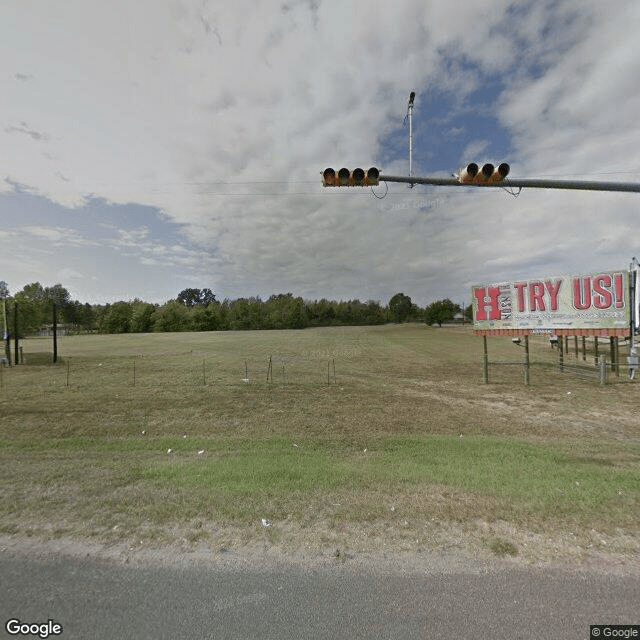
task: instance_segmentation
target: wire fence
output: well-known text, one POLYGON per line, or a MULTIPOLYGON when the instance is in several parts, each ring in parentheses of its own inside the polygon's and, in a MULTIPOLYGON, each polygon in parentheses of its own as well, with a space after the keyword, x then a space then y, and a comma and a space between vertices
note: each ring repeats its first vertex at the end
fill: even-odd
POLYGON ((549 340, 548 344, 538 341, 531 341, 528 364, 525 358, 514 360, 488 360, 488 381, 501 381, 513 378, 515 372, 520 368, 525 384, 529 384, 530 379, 538 375, 560 374, 603 385, 638 379, 637 372, 637 358, 630 357, 629 344, 625 341, 620 344, 617 339, 604 343, 594 338, 561 338, 549 340))
POLYGON ((53 364, 49 353, 32 353, 25 356, 22 365, 10 367, 0 364, 0 390, 27 383, 32 388, 60 388, 65 387, 78 389, 122 387, 139 388, 154 388, 170 386, 191 386, 273 384, 331 385, 337 383, 340 377, 353 376, 356 372, 351 361, 344 358, 336 358, 325 352, 298 357, 276 353, 267 357, 241 356, 230 362, 228 358, 202 357, 192 353, 168 353, 157 355, 141 355, 122 357, 106 357, 98 360, 69 356, 59 358, 57 363, 53 364))

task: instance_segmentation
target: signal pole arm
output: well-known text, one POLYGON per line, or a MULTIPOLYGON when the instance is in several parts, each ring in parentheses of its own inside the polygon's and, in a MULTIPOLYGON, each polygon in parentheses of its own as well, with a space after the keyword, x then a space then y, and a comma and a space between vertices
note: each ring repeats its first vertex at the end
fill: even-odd
POLYGON ((378 181, 442 186, 473 187, 503 187, 555 189, 623 192, 640 192, 640 183, 605 182, 597 181, 553 180, 545 179, 505 179, 496 183, 480 182, 461 182, 456 178, 446 178, 430 177, 422 178, 411 176, 390 176, 381 174, 378 181))

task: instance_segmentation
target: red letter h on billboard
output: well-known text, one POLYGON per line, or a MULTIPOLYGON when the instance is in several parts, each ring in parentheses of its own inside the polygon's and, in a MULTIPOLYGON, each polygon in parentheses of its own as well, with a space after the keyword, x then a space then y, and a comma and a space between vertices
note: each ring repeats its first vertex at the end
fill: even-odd
POLYGON ((498 301, 500 292, 500 288, 496 287, 489 287, 487 288, 475 288, 473 292, 476 299, 476 320, 480 321, 493 320, 501 320, 501 314, 498 301), (487 316, 487 307, 490 313, 487 316))

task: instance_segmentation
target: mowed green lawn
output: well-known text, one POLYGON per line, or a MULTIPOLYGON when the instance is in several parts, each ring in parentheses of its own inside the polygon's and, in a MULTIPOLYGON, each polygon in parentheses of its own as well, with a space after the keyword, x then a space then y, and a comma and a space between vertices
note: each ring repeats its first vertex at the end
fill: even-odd
MULTIPOLYGON (((58 364, 51 364, 51 339, 24 340, 25 365, 3 370, 0 380, 0 534, 85 537, 136 544, 201 543, 215 549, 258 543, 290 549, 339 546, 369 551, 480 546, 496 553, 527 556, 593 550, 632 554, 640 549, 640 384, 620 377, 606 387, 534 365, 527 388, 519 365, 491 367, 491 384, 482 383, 482 340, 466 327, 432 328, 421 325, 309 329, 301 331, 229 332, 60 337, 58 364)), ((521 360, 523 351, 503 337, 488 340, 491 360, 521 360)), ((549 343, 542 337, 531 342, 532 361, 550 360, 549 343)))

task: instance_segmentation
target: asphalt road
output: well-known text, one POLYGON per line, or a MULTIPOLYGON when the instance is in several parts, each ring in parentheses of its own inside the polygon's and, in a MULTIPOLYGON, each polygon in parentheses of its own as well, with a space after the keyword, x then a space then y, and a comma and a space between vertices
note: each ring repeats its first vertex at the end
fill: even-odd
POLYGON ((232 639, 289 640, 333 638, 394 638, 532 639, 541 640, 590 639, 590 624, 640 624, 640 572, 518 567, 502 563, 458 561, 436 555, 421 557, 419 562, 390 562, 388 558, 353 558, 343 561, 328 556, 307 561, 285 562, 233 556, 222 559, 192 555, 177 556, 168 562, 149 557, 133 559, 79 554, 26 552, 4 547, 0 554, 1 595, 0 599, 1 639, 47 636, 10 634, 5 627, 7 620, 18 619, 21 624, 45 623, 50 619, 63 628, 61 633, 48 638, 77 639, 232 639))

